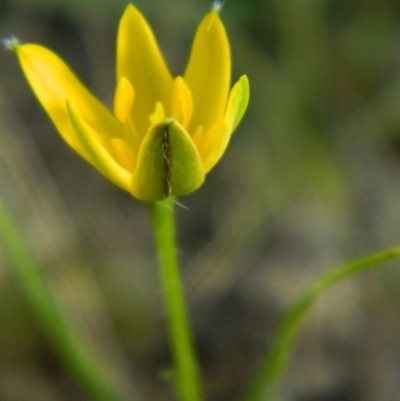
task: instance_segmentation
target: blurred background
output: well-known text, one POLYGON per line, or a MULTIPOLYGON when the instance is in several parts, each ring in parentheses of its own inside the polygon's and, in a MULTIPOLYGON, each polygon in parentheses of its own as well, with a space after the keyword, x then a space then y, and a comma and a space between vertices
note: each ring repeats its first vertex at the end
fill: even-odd
MULTIPOLYGON (((198 191, 179 200, 186 208, 177 207, 180 256, 209 401, 237 400, 261 362, 283 313, 312 280, 336 265, 400 243, 400 3, 396 0, 227 0, 221 14, 230 39, 233 61, 233 81, 246 72, 252 85, 250 106, 225 155, 198 191)), ((166 378, 170 363, 165 327, 165 316, 149 219, 144 205, 108 182, 66 146, 32 94, 13 53, 0 50, 0 194, 19 221, 59 301, 129 388, 132 400, 173 400, 166 378)), ((284 399, 296 401, 396 400, 400 391, 400 263, 396 261, 340 283, 321 298, 304 321, 289 370, 284 379, 284 399)), ((90 89, 106 104, 111 106, 114 88, 116 27, 126 5, 126 0, 0 0, 0 39, 14 34, 23 42, 39 42, 61 55, 90 89)), ((34 317, 0 245, 0 401, 88 400, 66 371, 34 317)), ((183 74, 195 29, 211 5, 209 0, 136 0, 135 5, 144 13, 154 30, 174 75, 183 74)))

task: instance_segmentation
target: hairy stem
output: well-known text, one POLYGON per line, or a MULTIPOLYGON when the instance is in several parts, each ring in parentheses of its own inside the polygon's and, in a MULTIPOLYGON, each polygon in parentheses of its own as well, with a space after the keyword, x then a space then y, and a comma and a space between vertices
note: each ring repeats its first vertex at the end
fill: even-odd
POLYGON ((160 273, 164 294, 168 318, 168 331, 171 350, 174 359, 175 385, 182 401, 200 401, 203 399, 200 381, 199 369, 193 346, 193 340, 190 328, 184 296, 184 292, 177 259, 177 251, 175 237, 175 224, 173 207, 175 202, 174 198, 170 197, 162 201, 154 202, 148 204, 151 217, 160 266, 160 273))

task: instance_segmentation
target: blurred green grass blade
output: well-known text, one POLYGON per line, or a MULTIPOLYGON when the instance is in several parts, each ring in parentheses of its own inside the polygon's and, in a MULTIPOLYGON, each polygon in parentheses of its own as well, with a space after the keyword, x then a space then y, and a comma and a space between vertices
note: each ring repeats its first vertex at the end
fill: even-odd
POLYGON ((329 271, 310 285, 289 310, 284 317, 278 330, 275 341, 267 355, 263 366, 248 394, 244 398, 245 401, 277 401, 279 398, 278 385, 287 367, 295 338, 303 318, 314 303, 326 290, 334 284, 355 274, 362 271, 379 265, 392 259, 400 256, 400 247, 396 247, 340 266, 329 271))
POLYGON ((100 360, 94 349, 80 331, 62 313, 48 285, 40 273, 40 268, 33 253, 25 239, 21 228, 0 197, 0 248, 4 249, 6 257, 9 261, 9 265, 13 272, 31 309, 45 333, 62 360, 67 370, 93 400, 100 401, 121 401, 125 399, 116 377, 106 366, 105 361, 100 360))

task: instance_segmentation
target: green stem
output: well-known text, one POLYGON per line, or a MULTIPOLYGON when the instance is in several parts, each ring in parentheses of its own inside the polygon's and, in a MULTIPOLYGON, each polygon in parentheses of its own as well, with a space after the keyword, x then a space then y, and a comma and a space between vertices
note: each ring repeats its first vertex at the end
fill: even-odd
POLYGON ((176 384, 178 392, 182 401, 200 401, 203 399, 200 381, 199 370, 193 346, 193 341, 188 319, 185 303, 183 287, 177 259, 177 250, 175 240, 175 225, 173 208, 175 200, 170 197, 163 201, 150 203, 148 204, 151 217, 160 266, 160 271, 168 317, 168 325, 170 344, 173 355, 176 372, 176 384))
POLYGON ((85 339, 80 331, 73 323, 67 319, 59 307, 49 286, 40 273, 40 267, 34 255, 24 237, 18 223, 0 199, 0 245, 3 245, 14 273, 27 300, 42 328, 59 354, 67 369, 92 399, 99 401, 121 401, 125 399, 120 388, 120 384, 114 374, 104 361, 100 359, 93 346, 85 339))
POLYGON ((246 401, 275 401, 278 399, 277 390, 278 385, 287 367, 294 340, 300 326, 302 319, 318 297, 327 289, 334 284, 365 269, 371 268, 400 256, 400 247, 396 247, 340 266, 331 270, 323 275, 313 283, 293 305, 283 318, 277 333, 275 341, 266 357, 265 362, 249 393, 245 398, 246 401))

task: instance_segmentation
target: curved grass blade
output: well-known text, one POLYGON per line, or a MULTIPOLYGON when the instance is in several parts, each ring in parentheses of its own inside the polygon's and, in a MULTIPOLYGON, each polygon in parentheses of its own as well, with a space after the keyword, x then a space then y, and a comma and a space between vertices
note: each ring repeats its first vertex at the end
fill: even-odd
POLYGON ((244 397, 243 401, 275 401, 279 399, 278 394, 278 387, 281 379, 287 367, 295 338, 303 318, 314 303, 318 298, 322 294, 333 285, 343 280, 364 270, 375 267, 383 263, 400 256, 400 247, 395 247, 351 262, 337 267, 327 272, 311 284, 293 305, 285 315, 278 329, 275 341, 266 356, 265 361, 248 394, 244 397))

